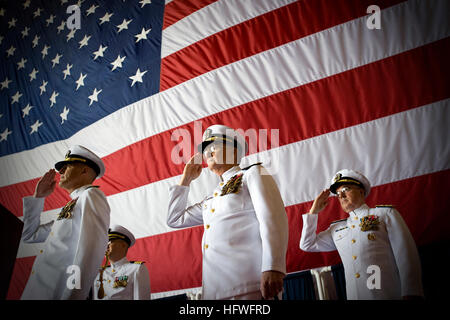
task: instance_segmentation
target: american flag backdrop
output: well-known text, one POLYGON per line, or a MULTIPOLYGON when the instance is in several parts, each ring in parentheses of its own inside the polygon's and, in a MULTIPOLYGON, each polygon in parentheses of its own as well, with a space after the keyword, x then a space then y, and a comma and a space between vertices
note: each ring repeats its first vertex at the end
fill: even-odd
MULTIPOLYGON (((356 169, 367 176, 373 187, 367 201, 368 205, 393 204, 403 216, 418 246, 449 239, 450 205, 448 194, 450 187, 450 83, 450 2, 446 0, 165 0, 17 0, 0 1, 0 203, 21 219, 22 197, 31 195, 39 178, 75 144, 83 145, 100 155, 106 164, 106 175, 96 182, 107 196, 111 209, 111 222, 130 228, 138 242, 129 251, 128 260, 145 260, 150 273, 152 294, 173 293, 201 286, 201 248, 202 226, 174 231, 166 225, 168 187, 179 182, 184 164, 173 159, 189 158, 205 129, 212 124, 223 124, 246 131, 255 129, 259 139, 266 142, 252 148, 243 165, 261 161, 271 169, 282 195, 289 221, 288 273, 341 262, 337 253, 307 253, 300 250, 301 214, 308 211, 312 201, 320 191, 328 186, 335 172, 344 168, 356 169), (367 8, 371 5, 379 6, 380 29, 369 29, 367 8), (68 29, 67 20, 77 12, 67 10, 71 4, 80 10, 79 29, 68 29)), ((43 244, 20 244, 8 295, 9 300, 20 298, 35 258, 43 244)), ((192 183, 190 197, 192 203, 199 201, 216 185, 218 178, 204 168, 201 176, 192 183)), ((59 186, 46 200, 42 222, 51 221, 70 198, 59 186)), ((324 230, 332 221, 346 217, 335 198, 320 215, 318 231, 324 230)))

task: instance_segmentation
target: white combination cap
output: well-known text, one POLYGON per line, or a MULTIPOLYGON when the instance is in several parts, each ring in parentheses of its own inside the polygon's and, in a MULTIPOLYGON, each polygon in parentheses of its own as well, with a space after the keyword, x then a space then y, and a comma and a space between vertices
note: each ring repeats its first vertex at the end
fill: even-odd
POLYGON ((135 242, 135 238, 134 236, 129 230, 122 226, 118 225, 111 225, 109 230, 108 233, 108 239, 110 240, 114 240, 119 239, 124 241, 128 243, 129 247, 133 246, 135 242))
POLYGON ((371 188, 369 180, 365 176, 359 172, 354 170, 348 169, 344 169, 337 172, 331 180, 330 191, 335 194, 338 187, 345 184, 351 184, 356 185, 364 189, 366 198, 368 196, 371 188))
POLYGON ((240 155, 239 159, 245 156, 248 150, 248 145, 243 136, 235 130, 227 126, 218 124, 217 125, 213 125, 207 128, 203 134, 202 143, 198 145, 198 151, 202 153, 204 149, 210 144, 214 142, 221 142, 233 145, 238 149, 240 155))
POLYGON ((88 149, 84 147, 79 145, 74 145, 76 146, 72 146, 66 154, 64 160, 60 161, 55 164, 55 168, 59 171, 65 164, 78 162, 79 163, 83 163, 92 168, 96 173, 98 178, 102 177, 105 171, 105 167, 103 162, 101 158, 88 149))

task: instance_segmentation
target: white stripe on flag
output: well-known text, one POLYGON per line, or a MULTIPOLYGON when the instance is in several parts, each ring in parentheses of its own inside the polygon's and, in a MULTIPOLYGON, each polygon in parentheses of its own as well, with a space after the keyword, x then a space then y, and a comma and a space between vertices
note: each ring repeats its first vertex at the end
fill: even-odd
POLYGON ((227 0, 225 1, 217 1, 189 15, 163 30, 161 56, 163 58, 209 36, 238 24, 296 1, 297 0, 248 0, 244 1, 238 0, 227 0))
POLYGON ((450 23, 447 18, 447 14, 450 10, 450 2, 444 0, 428 1, 412 0, 382 11, 382 25, 387 27, 383 30, 369 30, 366 26, 366 17, 357 19, 239 61, 210 72, 128 106, 81 130, 69 139, 47 144, 40 147, 0 158, 1 176, 0 187, 39 177, 48 170, 49 165, 58 161, 70 145, 81 144, 93 149, 99 156, 103 157, 140 140, 181 125, 260 98, 349 70, 448 37, 450 33, 450 23), (95 148, 88 144, 95 136, 95 148), (123 135, 122 131, 127 131, 128 135, 123 135))

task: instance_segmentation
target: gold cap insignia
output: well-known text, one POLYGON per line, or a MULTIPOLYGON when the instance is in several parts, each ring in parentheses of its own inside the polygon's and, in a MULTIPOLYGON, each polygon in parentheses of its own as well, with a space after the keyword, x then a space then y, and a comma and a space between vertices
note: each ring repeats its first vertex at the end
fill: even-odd
POLYGON ((334 183, 342 178, 342 174, 340 173, 336 174, 336 175, 333 180, 334 183))
POLYGON ((203 141, 204 141, 209 138, 211 137, 212 131, 211 129, 206 129, 206 130, 203 135, 203 141))

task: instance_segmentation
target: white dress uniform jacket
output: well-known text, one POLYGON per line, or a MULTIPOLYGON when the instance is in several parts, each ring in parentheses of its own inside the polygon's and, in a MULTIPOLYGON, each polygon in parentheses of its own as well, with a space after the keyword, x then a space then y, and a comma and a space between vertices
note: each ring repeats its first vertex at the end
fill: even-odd
POLYGON ((23 201, 24 215, 24 227, 22 235, 23 241, 27 243, 40 242, 45 242, 44 248, 36 258, 27 284, 22 295, 22 299, 38 299, 45 300, 86 299, 93 282, 97 274, 107 247, 108 239, 108 229, 110 222, 110 209, 105 196, 100 189, 88 185, 79 188, 70 194, 72 199, 77 199, 70 218, 55 220, 49 223, 40 225, 40 216, 44 206, 44 198, 25 197, 23 201), (68 277, 75 276, 76 271, 71 270, 67 271, 69 266, 78 266, 80 271, 80 288, 69 289, 67 285, 68 277))
POLYGON ((202 269, 202 299, 224 299, 260 290, 260 280, 262 272, 272 270, 286 273, 286 255, 288 240, 288 226, 287 217, 282 199, 275 181, 265 170, 262 166, 256 165, 247 170, 243 170, 238 166, 233 167, 222 175, 223 180, 215 189, 212 194, 201 202, 187 208, 189 187, 183 186, 172 186, 169 190, 169 204, 167 224, 173 228, 188 227, 203 224, 204 228, 202 243, 203 264, 202 269), (241 189, 238 193, 232 193, 221 196, 221 191, 224 185, 234 176, 243 173, 241 189))
POLYGON ((100 285, 99 274, 96 279, 93 288, 93 300, 150 300, 151 294, 149 273, 147 268, 143 262, 131 262, 125 257, 114 263, 113 263, 104 270, 103 277, 103 286, 105 295, 102 299, 98 299, 97 295, 100 285), (117 285, 118 280, 126 280, 126 285, 121 284, 117 285))
POLYGON ((407 226, 398 211, 391 207, 370 208, 365 204, 350 213, 348 218, 331 224, 327 230, 316 234, 318 214, 303 214, 303 227, 300 244, 301 250, 316 252, 338 250, 345 270, 347 300, 392 299, 399 299, 403 296, 412 295, 423 296, 420 262, 416 246, 407 226), (377 216, 380 223, 376 230, 361 231, 360 219, 371 215, 377 216), (372 265, 379 267, 380 273, 379 289, 373 288, 375 284, 375 269, 372 265))

